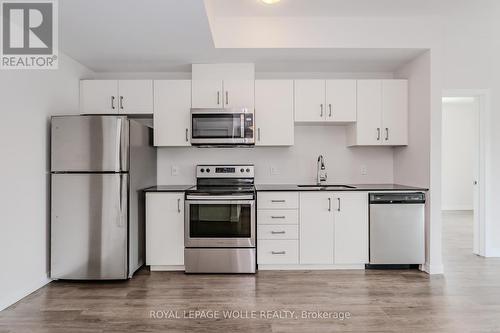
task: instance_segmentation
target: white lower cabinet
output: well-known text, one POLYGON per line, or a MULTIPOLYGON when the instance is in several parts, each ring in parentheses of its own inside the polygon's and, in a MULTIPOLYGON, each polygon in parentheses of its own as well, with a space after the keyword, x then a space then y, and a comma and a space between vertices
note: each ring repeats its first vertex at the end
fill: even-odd
POLYGON ((300 192, 300 264, 333 265, 362 265, 368 262, 368 193, 364 192, 300 192))
POLYGON ((258 240, 257 262, 262 265, 263 264, 273 265, 286 264, 298 264, 299 260, 298 259, 298 240, 258 240))
POLYGON ((322 192, 317 191, 313 192, 304 192, 300 193, 300 264, 334 264, 334 210, 333 206, 334 196, 332 192, 322 192))
POLYGON ((184 192, 148 192, 146 195, 146 265, 151 266, 151 270, 184 270, 184 192))
POLYGON ((299 224, 298 217, 299 197, 298 192, 260 192, 257 196, 257 261, 260 270, 275 265, 297 265, 299 262, 299 224))
POLYGON ((368 232, 368 193, 358 192, 339 192, 335 194, 334 229, 334 260, 335 264, 363 264, 368 263, 369 259, 368 252, 369 245, 368 232))

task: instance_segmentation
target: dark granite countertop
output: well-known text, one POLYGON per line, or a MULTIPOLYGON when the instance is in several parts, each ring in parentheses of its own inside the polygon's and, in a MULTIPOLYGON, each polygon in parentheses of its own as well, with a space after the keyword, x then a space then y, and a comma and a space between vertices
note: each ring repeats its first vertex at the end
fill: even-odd
POLYGON ((195 185, 156 185, 158 186, 153 186, 145 189, 142 191, 147 192, 183 192, 190 188, 194 186, 195 185))
POLYGON ((300 187, 296 184, 261 184, 256 186, 256 190, 259 191, 427 191, 427 188, 416 187, 403 185, 399 184, 344 184, 355 188, 340 188, 320 189, 313 187, 300 187))

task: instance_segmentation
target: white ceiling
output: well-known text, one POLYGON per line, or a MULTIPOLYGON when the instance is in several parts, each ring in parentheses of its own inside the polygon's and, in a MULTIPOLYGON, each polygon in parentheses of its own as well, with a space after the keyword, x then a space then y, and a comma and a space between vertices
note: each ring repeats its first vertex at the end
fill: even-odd
MULTIPOLYGON (((65 0, 59 2, 60 22, 60 46, 61 50, 93 70, 99 72, 190 71, 190 64, 204 62, 255 62, 257 71, 266 72, 270 71, 317 72, 325 71, 340 72, 391 72, 423 51, 414 49, 330 49, 326 48, 312 49, 219 49, 214 47, 208 18, 203 0, 65 0)), ((395 2, 395 0, 282 0, 275 9, 263 4, 257 0, 207 0, 211 14, 216 16, 261 15, 273 15, 270 9, 277 15, 324 15, 328 14, 335 15, 363 12, 375 14, 380 11, 379 6, 374 6, 374 2, 395 2), (276 11, 280 5, 283 11, 276 11)), ((420 8, 427 8, 431 0, 416 1, 398 0, 405 3, 421 3, 420 8)), ((386 11, 396 15, 402 11, 402 6, 386 11)), ((419 7, 414 4, 409 8, 419 7)))

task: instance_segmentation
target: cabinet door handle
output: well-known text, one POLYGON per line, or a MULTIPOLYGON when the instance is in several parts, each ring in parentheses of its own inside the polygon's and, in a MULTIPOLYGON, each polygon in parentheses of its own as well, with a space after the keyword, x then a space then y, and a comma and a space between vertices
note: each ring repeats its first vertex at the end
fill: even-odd
POLYGON ((181 213, 180 203, 181 199, 179 197, 177 200, 177 209, 178 213, 181 213))
POLYGON ((217 105, 220 105, 220 93, 221 92, 217 91, 217 105))
POLYGON ((328 198, 328 211, 331 211, 331 198, 328 198))
POLYGON ((386 135, 385 140, 388 141, 389 139, 389 128, 385 128, 386 132, 386 135))
POLYGON ((282 203, 286 202, 286 200, 271 200, 272 203, 282 203))
POLYGON ((189 142, 188 134, 188 130, 186 127, 185 132, 185 141, 188 142, 189 142))
POLYGON ((261 139, 261 130, 259 127, 257 130, 258 133, 257 134, 258 138, 257 138, 259 142, 261 139))
POLYGON ((225 101, 226 103, 224 104, 228 105, 229 99, 228 95, 228 91, 226 91, 225 94, 225 101))
POLYGON ((123 96, 120 96, 120 109, 121 109, 125 108, 123 106, 123 96))
POLYGON ((323 104, 320 104, 320 116, 323 117, 323 104))
POLYGON ((282 255, 286 254, 286 251, 272 251, 271 253, 274 255, 282 255))
POLYGON ((332 106, 333 105, 329 104, 329 117, 332 117, 332 106))
POLYGON ((338 202, 338 206, 337 211, 339 211, 340 213, 341 209, 341 199, 339 198, 337 198, 338 202))
POLYGON ((379 141, 381 136, 381 133, 380 128, 377 128, 377 141, 379 141))
POLYGON ((285 234, 285 231, 271 231, 271 234, 285 234))
POLYGON ((287 217, 283 216, 271 216, 272 219, 284 219, 287 217))
POLYGON ((115 96, 111 96, 111 107, 114 111, 115 107, 114 103, 115 99, 115 96))

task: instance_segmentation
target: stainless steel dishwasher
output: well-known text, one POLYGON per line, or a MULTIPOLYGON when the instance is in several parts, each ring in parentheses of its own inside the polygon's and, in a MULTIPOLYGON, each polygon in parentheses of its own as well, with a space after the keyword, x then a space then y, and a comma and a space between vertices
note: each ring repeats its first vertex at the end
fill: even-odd
POLYGON ((370 205, 369 238, 370 244, 370 265, 401 265, 424 264, 425 260, 425 193, 419 192, 411 193, 370 193, 369 201, 370 205))

